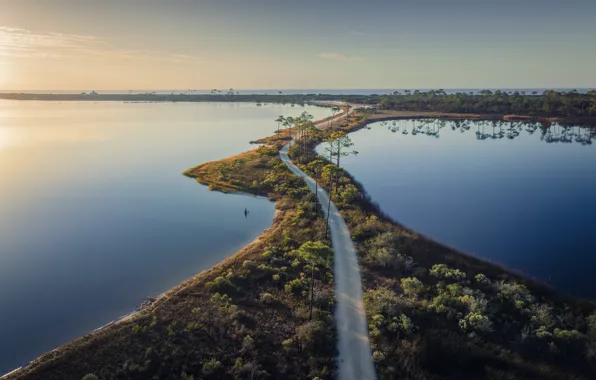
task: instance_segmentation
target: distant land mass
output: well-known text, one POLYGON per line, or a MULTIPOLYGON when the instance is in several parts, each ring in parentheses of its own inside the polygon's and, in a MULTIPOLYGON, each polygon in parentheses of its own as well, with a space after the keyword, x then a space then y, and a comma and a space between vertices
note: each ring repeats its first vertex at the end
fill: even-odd
MULTIPOLYGON (((235 89, 234 91, 243 95, 277 95, 281 93, 287 95, 325 94, 332 95, 372 95, 376 94, 380 95, 393 93, 395 91, 403 92, 407 90, 425 92, 433 89, 399 88, 386 88, 384 89, 235 89)), ((529 94, 535 91, 541 94, 545 91, 550 90, 562 92, 576 90, 580 93, 586 93, 595 88, 575 88, 571 87, 563 88, 548 88, 461 88, 443 89, 448 94, 463 93, 467 93, 471 92, 478 93, 483 90, 500 91, 507 92, 512 91, 525 92, 529 94)), ((176 94, 189 94, 198 95, 213 94, 213 89, 132 89, 134 90, 94 90, 102 94, 137 94, 151 93, 163 95, 176 94)), ((25 94, 73 94, 90 93, 95 89, 88 89, 86 90, 0 90, 0 94, 8 94, 12 93, 25 94)), ((221 89, 222 93, 227 93, 231 89, 221 89)))

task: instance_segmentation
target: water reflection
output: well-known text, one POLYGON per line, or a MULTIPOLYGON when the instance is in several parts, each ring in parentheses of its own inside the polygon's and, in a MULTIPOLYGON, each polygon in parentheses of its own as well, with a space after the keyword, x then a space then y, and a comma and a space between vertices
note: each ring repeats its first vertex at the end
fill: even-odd
POLYGON ((441 130, 446 129, 463 133, 475 129, 476 140, 490 140, 505 139, 513 140, 521 136, 524 132, 528 135, 533 135, 538 131, 541 141, 548 143, 577 143, 583 145, 591 145, 596 135, 596 128, 574 125, 562 125, 557 123, 539 122, 522 122, 494 120, 490 121, 460 120, 426 119, 413 119, 411 120, 401 120, 385 121, 378 123, 393 133, 401 132, 404 136, 410 134, 414 136, 420 135, 437 138, 441 137, 441 130))

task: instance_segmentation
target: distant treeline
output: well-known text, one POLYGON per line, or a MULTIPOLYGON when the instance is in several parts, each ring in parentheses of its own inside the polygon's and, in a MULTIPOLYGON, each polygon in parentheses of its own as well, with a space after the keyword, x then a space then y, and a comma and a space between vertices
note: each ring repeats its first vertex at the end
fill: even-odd
POLYGON ((508 92, 484 90, 476 93, 462 93, 448 94, 441 90, 434 90, 423 92, 407 90, 403 93, 395 92, 391 95, 371 96, 369 102, 378 104, 380 108, 396 110, 448 112, 459 113, 504 114, 547 116, 596 116, 596 91, 592 90, 584 94, 576 91, 560 92, 550 90, 539 94, 535 91, 529 94, 522 91, 508 92))
POLYGON ((226 94, 190 94, 186 93, 176 94, 141 93, 142 94, 106 94, 91 93, 71 94, 39 94, 17 93, 0 93, 0 99, 25 100, 58 101, 114 101, 137 102, 253 102, 258 104, 264 103, 304 104, 310 101, 322 101, 343 100, 353 102, 363 103, 369 100, 367 96, 357 95, 349 95, 343 96, 320 94, 226 94))
POLYGON ((241 94, 232 92, 216 94, 194 94, 190 93, 170 94, 145 93, 141 94, 100 94, 96 93, 66 94, 30 94, 22 93, 0 94, 0 99, 64 101, 90 100, 97 101, 164 102, 240 102, 271 103, 302 104, 312 101, 342 101, 356 103, 376 104, 382 109, 417 111, 425 111, 486 114, 508 114, 563 117, 568 116, 578 117, 587 116, 596 116, 596 91, 592 90, 586 93, 581 93, 575 90, 567 92, 545 91, 541 94, 535 91, 530 93, 522 91, 495 91, 485 90, 476 92, 447 94, 444 90, 416 91, 406 90, 402 93, 397 91, 391 94, 376 95, 289 94, 241 94))

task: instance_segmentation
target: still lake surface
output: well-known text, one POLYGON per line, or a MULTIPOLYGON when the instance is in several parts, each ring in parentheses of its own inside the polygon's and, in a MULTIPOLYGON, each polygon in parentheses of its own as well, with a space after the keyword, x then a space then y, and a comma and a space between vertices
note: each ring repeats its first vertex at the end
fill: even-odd
POLYGON ((436 240, 468 253, 500 263, 550 284, 561 291, 585 297, 596 298, 596 160, 596 131, 577 127, 566 129, 556 125, 546 129, 517 122, 512 130, 510 123, 497 124, 470 122, 462 127, 448 121, 442 129, 439 122, 414 129, 420 133, 412 134, 413 120, 371 124, 371 130, 364 129, 350 135, 358 155, 344 158, 342 166, 361 182, 374 202, 385 212, 397 221, 436 240))
POLYGON ((22 102, 0 101, 0 375, 22 365, 40 354, 103 325, 135 309, 146 297, 158 295, 197 273, 217 263, 251 241, 270 225, 274 214, 274 204, 265 199, 241 195, 228 195, 212 192, 181 174, 187 167, 232 155, 254 148, 248 141, 269 135, 277 128, 273 120, 280 115, 297 116, 305 109, 317 118, 328 117, 329 111, 323 108, 227 103, 160 103, 22 102), (251 210, 247 220, 244 215, 244 208, 251 210))

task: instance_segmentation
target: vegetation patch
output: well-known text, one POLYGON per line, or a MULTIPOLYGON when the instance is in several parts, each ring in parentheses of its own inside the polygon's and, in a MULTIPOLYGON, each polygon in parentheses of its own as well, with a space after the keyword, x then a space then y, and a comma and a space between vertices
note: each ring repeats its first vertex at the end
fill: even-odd
MULTIPOLYGON (((363 127, 368 123, 388 116, 381 113, 359 113, 350 123, 344 122, 328 130, 321 131, 290 150, 293 160, 330 192, 348 226, 360 256, 370 337, 377 374, 381 379, 596 379, 596 306, 592 303, 562 296, 543 285, 508 271, 503 268, 453 250, 412 231, 391 220, 370 203, 362 186, 340 167, 342 156, 355 153, 345 133, 363 127), (323 144, 326 157, 317 156, 312 150, 317 144, 323 144), (301 148, 305 143, 308 149, 301 148)), ((404 117, 404 112, 390 111, 397 117, 404 117)), ((442 115, 458 119, 461 115, 442 115)))

